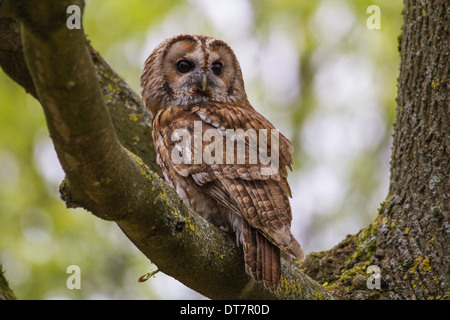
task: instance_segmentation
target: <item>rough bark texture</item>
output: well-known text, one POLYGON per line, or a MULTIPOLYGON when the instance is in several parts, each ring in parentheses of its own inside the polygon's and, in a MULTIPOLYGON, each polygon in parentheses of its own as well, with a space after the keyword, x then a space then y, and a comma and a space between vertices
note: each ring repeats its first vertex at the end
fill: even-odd
POLYGON ((306 273, 321 283, 337 298, 410 299, 446 299, 450 298, 449 212, 450 126, 448 93, 449 29, 449 9, 447 0, 423 2, 412 0, 405 0, 403 33, 400 42, 401 65, 398 83, 397 113, 392 154, 390 188, 386 201, 382 204, 374 223, 353 236, 349 236, 338 245, 328 251, 309 255, 303 266, 306 273), (366 285, 366 270, 369 265, 380 266, 381 290, 369 290, 366 285))
POLYGON ((382 222, 378 230, 377 250, 383 258, 381 266, 385 276, 386 285, 392 298, 444 299, 449 297, 450 291, 449 223, 450 203, 449 199, 450 141, 450 114, 448 97, 449 25, 449 1, 405 1, 403 33, 401 43, 401 56, 396 127, 392 154, 390 194, 382 211, 382 222))
POLYGON ((0 13, 12 14, 13 19, 0 18, 0 64, 4 71, 40 101, 45 111, 51 135, 67 177, 60 190, 68 206, 83 206, 98 216, 116 221, 133 243, 163 271, 203 294, 213 298, 257 298, 322 299, 331 297, 305 274, 316 280, 337 298, 350 299, 448 299, 450 295, 449 273, 449 153, 448 66, 448 0, 425 2, 405 0, 403 35, 401 39, 401 65, 398 85, 397 114, 391 165, 391 181, 389 193, 373 223, 356 234, 348 236, 331 250, 309 254, 302 267, 303 273, 288 268, 284 262, 281 290, 272 295, 259 285, 253 285, 243 270, 242 253, 231 238, 185 207, 171 188, 158 178, 148 118, 138 96, 121 80, 86 42, 83 32, 69 33, 60 25, 64 22, 58 10, 67 7, 68 1, 50 1, 44 2, 2 0, 0 4, 0 13), (371 265, 379 266, 381 274, 381 289, 367 289, 367 268, 371 265), (42 19, 53 14, 58 18, 42 19), (21 21, 22 27, 15 21, 18 17, 21 21), (34 9, 26 11, 28 5, 34 9))
POLYGON ((70 30, 66 28, 66 7, 75 4, 83 8, 83 1, 65 1, 57 0, 41 2, 16 0, 0 2, 0 16, 6 16, 0 23, 6 27, 0 30, 0 64, 5 72, 22 85, 40 101, 46 117, 48 128, 60 162, 66 174, 66 179, 61 186, 61 194, 69 207, 81 206, 101 218, 115 221, 132 242, 162 271, 208 297, 220 299, 330 299, 330 294, 314 281, 294 267, 290 269, 286 264, 282 263, 282 281, 279 290, 275 293, 268 291, 260 284, 255 284, 244 271, 242 249, 236 246, 234 239, 187 208, 176 194, 155 172, 159 172, 151 139, 150 119, 137 95, 121 80, 89 45, 82 30, 70 30))

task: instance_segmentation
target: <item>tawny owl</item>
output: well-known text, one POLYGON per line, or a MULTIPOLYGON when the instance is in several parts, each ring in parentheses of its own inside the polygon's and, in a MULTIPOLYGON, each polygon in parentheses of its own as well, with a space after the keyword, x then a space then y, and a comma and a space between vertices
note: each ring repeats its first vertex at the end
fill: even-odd
POLYGON ((182 34, 167 39, 158 46, 147 59, 141 79, 142 100, 153 117, 153 137, 157 154, 157 159, 165 178, 188 206, 214 224, 235 233, 236 239, 243 247, 246 272, 257 282, 263 282, 266 288, 276 291, 280 282, 280 249, 292 257, 302 260, 304 255, 300 246, 291 233, 290 229, 292 217, 289 199, 291 192, 287 180, 287 167, 292 168, 292 146, 288 139, 278 132, 271 123, 254 109, 247 100, 241 69, 233 50, 224 41, 208 36, 182 34))

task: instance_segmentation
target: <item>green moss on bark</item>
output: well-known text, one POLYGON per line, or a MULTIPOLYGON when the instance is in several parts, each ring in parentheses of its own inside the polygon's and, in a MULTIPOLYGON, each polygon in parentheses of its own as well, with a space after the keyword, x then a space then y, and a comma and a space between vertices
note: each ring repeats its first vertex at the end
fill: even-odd
POLYGON ((380 298, 381 290, 373 289, 368 289, 366 283, 367 279, 371 274, 367 274, 367 268, 371 265, 377 265, 378 261, 376 256, 377 242, 377 231, 380 221, 380 215, 372 224, 365 228, 355 235, 349 235, 340 243, 328 251, 316 252, 310 253, 305 260, 302 266, 302 270, 325 287, 335 298, 342 299, 361 299, 380 298))

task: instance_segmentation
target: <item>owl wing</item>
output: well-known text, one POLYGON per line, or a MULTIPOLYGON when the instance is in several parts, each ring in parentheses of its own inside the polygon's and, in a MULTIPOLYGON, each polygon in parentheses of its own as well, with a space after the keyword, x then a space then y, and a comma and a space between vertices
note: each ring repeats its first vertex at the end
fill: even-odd
POLYGON ((288 139, 281 134, 278 135, 278 143, 271 135, 271 129, 275 129, 272 124, 249 105, 244 108, 220 103, 209 102, 186 107, 175 106, 166 108, 155 116, 153 130, 160 131, 167 151, 171 154, 180 142, 177 132, 194 132, 193 138, 190 142, 192 152, 189 156, 190 162, 172 163, 174 170, 179 174, 193 179, 198 189, 216 199, 221 205, 230 209, 243 219, 244 255, 247 271, 256 281, 263 280, 266 286, 276 288, 279 282, 280 264, 280 256, 279 249, 300 260, 304 257, 302 249, 291 233, 290 229, 292 217, 289 199, 291 192, 287 180, 287 167, 291 168, 292 164, 291 154, 293 149, 288 139), (221 163, 213 163, 209 164, 204 161, 195 161, 195 151, 208 151, 212 144, 210 141, 202 141, 200 145, 195 143, 195 130, 201 123, 201 137, 210 129, 217 131, 222 139, 224 150, 221 163), (245 133, 250 129, 258 133, 262 129, 266 129, 267 133, 257 137, 259 144, 252 143, 255 137, 248 136, 245 140, 245 158, 239 162, 237 158, 242 149, 238 150, 238 142, 233 144, 233 161, 228 164, 226 158, 230 151, 226 145, 226 141, 234 141, 237 137, 228 129, 242 129, 245 133), (270 170, 270 164, 261 162, 258 157, 256 164, 251 161, 250 151, 270 150, 276 142, 276 149, 279 153, 277 170, 270 170), (263 173, 262 168, 269 169, 263 173))
MULTIPOLYGON (((254 164, 249 163, 249 156, 250 142, 246 141, 245 164, 235 164, 238 151, 236 142, 234 146, 234 162, 227 165, 225 151, 223 157, 223 164, 208 164, 203 161, 199 163, 172 163, 177 173, 185 177, 190 176, 202 191, 209 194, 224 206, 232 210, 241 217, 251 226, 257 229, 267 238, 282 250, 298 259, 303 259, 303 252, 291 233, 290 228, 292 217, 289 201, 291 191, 287 181, 287 167, 291 168, 292 164, 291 155, 293 148, 289 140, 280 133, 279 138, 279 170, 270 175, 261 174, 261 167, 267 168, 271 165, 258 163, 254 164)), ((241 129, 245 131, 252 128, 257 132, 262 129, 267 129, 267 149, 271 149, 272 140, 270 136, 270 130, 275 128, 270 122, 249 105, 244 108, 222 103, 213 103, 209 102, 186 107, 172 106, 157 114, 159 126, 156 130, 165 130, 160 135, 166 138, 164 142, 167 149, 171 153, 179 141, 172 139, 173 131, 186 129, 190 132, 194 132, 194 121, 201 122, 202 126, 202 136, 208 129, 217 129, 226 140, 227 136, 227 129, 241 129)), ((202 152, 211 144, 207 141, 202 141, 202 152)), ((192 151, 196 147, 192 141, 192 151)))

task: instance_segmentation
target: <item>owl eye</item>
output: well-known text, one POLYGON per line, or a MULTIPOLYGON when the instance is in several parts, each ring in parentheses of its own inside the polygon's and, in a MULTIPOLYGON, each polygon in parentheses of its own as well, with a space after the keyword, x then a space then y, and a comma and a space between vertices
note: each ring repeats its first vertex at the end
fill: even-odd
POLYGON ((193 70, 194 69, 194 65, 191 61, 185 60, 181 60, 176 64, 177 70, 181 73, 187 73, 193 70))
POLYGON ((222 74, 223 66, 221 62, 217 61, 212 64, 211 69, 214 74, 214 75, 219 76, 222 74))

